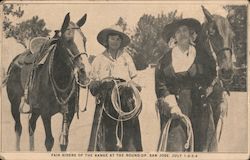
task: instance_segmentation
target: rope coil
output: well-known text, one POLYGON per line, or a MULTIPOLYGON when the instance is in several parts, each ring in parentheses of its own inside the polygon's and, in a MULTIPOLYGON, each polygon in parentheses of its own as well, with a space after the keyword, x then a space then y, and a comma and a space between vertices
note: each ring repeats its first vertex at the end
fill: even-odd
MULTIPOLYGON (((112 119, 116 121, 117 121, 116 128, 116 134, 117 146, 118 150, 122 148, 123 134, 124 136, 123 122, 126 121, 130 120, 138 116, 140 113, 142 109, 142 101, 140 97, 139 91, 134 85, 132 82, 122 82, 118 83, 114 78, 112 78, 108 77, 110 78, 106 78, 102 81, 110 81, 114 82, 115 85, 113 89, 112 90, 111 97, 111 101, 115 110, 118 114, 118 118, 115 117, 109 114, 107 110, 106 110, 103 102, 102 106, 101 115, 102 115, 103 110, 107 116, 112 119), (136 101, 135 107, 131 111, 127 112, 124 112, 122 109, 119 88, 123 86, 130 87, 131 87, 133 91, 136 101), (119 133, 119 127, 120 129, 120 136, 119 133)), ((97 138, 97 134, 96 136, 95 141, 95 150, 96 148, 97 138)), ((98 131, 101 119, 99 119, 98 126, 98 131)))
POLYGON ((139 91, 138 90, 132 83, 128 82, 122 82, 118 83, 114 80, 112 81, 115 83, 115 87, 112 90, 111 97, 111 101, 116 112, 119 113, 119 117, 118 119, 114 117, 107 112, 106 111, 104 107, 105 112, 108 116, 114 120, 119 121, 127 121, 133 118, 138 116, 140 113, 142 109, 142 101, 140 97, 139 91), (119 91, 119 89, 122 85, 123 86, 131 87, 134 93, 135 99, 136 99, 136 103, 134 109, 128 112, 124 112, 122 109, 119 91))
MULTIPOLYGON (((186 125, 187 129, 187 135, 188 137, 186 142, 184 146, 184 147, 187 151, 189 148, 192 153, 194 150, 194 136, 191 122, 190 120, 186 115, 182 114, 180 118, 181 121, 186 125)), ((160 151, 167 151, 168 137, 170 126, 173 119, 172 116, 167 122, 163 130, 160 138, 161 140, 160 142, 157 150, 160 151)))

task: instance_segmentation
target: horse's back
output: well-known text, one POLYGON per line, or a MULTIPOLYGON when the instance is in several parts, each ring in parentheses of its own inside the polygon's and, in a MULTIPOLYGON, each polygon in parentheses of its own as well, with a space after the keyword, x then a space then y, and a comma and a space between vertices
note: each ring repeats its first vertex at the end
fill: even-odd
POLYGON ((8 71, 8 76, 6 80, 6 88, 8 97, 11 102, 21 98, 22 95, 23 97, 24 90, 23 92, 23 88, 21 84, 21 69, 18 65, 12 64, 11 64, 8 71))

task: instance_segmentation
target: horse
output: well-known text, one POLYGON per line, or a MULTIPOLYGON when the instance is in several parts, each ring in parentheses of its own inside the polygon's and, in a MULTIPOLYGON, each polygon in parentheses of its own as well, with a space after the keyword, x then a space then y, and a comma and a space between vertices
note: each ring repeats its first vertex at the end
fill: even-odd
MULTIPOLYGON (((87 65, 81 62, 88 57, 83 55, 83 54, 79 52, 76 44, 73 39, 71 40, 66 39, 65 33, 68 31, 73 32, 77 30, 80 34, 84 43, 86 42, 86 38, 80 29, 84 24, 86 20, 86 14, 76 23, 70 21, 70 16, 69 13, 65 16, 62 26, 60 30, 55 31, 55 36, 48 42, 50 42, 46 51, 48 55, 43 58, 45 63, 41 64, 37 63, 33 70, 32 83, 32 87, 29 87, 28 96, 28 103, 32 108, 29 120, 29 142, 30 150, 34 151, 34 135, 36 127, 36 121, 40 115, 43 122, 46 137, 45 140, 45 146, 47 151, 51 151, 54 144, 54 140, 51 129, 51 117, 57 113, 62 113, 63 117, 62 128, 60 139, 60 147, 61 151, 66 151, 68 144, 68 136, 69 128, 75 113, 78 112, 79 90, 79 86, 86 86, 90 80, 88 76, 87 65)), ((21 99, 24 95, 24 87, 22 79, 22 73, 25 67, 21 67, 15 64, 14 60, 18 59, 19 54, 11 63, 8 70, 8 78, 6 82, 6 85, 8 97, 11 104, 11 112, 15 122, 16 144, 16 150, 20 151, 20 140, 22 132, 22 126, 20 120, 20 115, 19 106, 21 102, 21 99)))
POLYGON ((215 68, 216 72, 210 85, 206 87, 205 91, 201 94, 200 94, 205 103, 200 105, 204 105, 206 106, 197 108, 196 107, 192 108, 199 110, 201 115, 199 121, 198 127, 193 127, 195 131, 195 129, 199 128, 197 132, 201 132, 200 137, 196 137, 195 141, 197 145, 196 146, 195 150, 202 151, 218 151, 218 143, 220 139, 222 130, 223 123, 223 119, 227 114, 228 106, 225 92, 227 92, 229 96, 230 94, 228 87, 232 83, 234 74, 232 57, 234 53, 233 47, 234 33, 228 19, 219 15, 213 15, 203 6, 201 6, 206 19, 206 20, 202 25, 202 29, 200 34, 198 38, 198 43, 204 50, 214 61, 210 67, 215 68), (210 129, 213 132, 209 132, 210 129))
POLYGON ((109 80, 103 80, 98 88, 97 101, 96 109, 94 118, 88 151, 142 151, 141 136, 140 126, 138 117, 141 111, 142 107, 138 89, 140 90, 140 87, 133 84, 120 79, 109 78, 109 80))

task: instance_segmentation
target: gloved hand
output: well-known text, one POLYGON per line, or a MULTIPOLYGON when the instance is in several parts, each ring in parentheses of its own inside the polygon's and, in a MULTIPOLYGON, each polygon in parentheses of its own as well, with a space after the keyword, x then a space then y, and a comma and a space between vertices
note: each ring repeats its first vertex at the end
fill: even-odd
POLYGON ((180 117, 182 113, 175 99, 175 96, 170 96, 172 95, 168 96, 164 98, 159 98, 157 102, 157 103, 159 110, 160 114, 164 115, 168 117, 171 115, 174 118, 178 118, 180 117))
POLYGON ((89 86, 90 91, 93 96, 95 96, 99 93, 100 89, 101 83, 100 81, 92 81, 89 86))
POLYGON ((182 114, 182 112, 178 106, 173 106, 170 111, 172 118, 177 119, 175 118, 180 118, 182 114))
POLYGON ((164 101, 164 98, 161 98, 157 99, 156 105, 160 115, 165 115, 163 116, 169 117, 170 115, 170 107, 168 103, 164 101))

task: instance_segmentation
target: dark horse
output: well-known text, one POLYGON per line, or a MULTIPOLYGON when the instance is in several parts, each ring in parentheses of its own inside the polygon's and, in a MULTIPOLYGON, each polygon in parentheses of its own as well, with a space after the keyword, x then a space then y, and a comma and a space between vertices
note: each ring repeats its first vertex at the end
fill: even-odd
MULTIPOLYGON (((81 33, 80 27, 86 22, 86 15, 81 18, 76 24, 70 21, 69 12, 65 17, 63 24, 59 32, 57 31, 47 51, 44 64, 37 64, 36 68, 33 69, 34 73, 32 79, 32 87, 29 87, 28 102, 32 109, 31 116, 29 122, 30 150, 34 150, 34 134, 36 127, 36 122, 39 116, 41 116, 44 126, 46 136, 45 143, 47 151, 51 151, 54 143, 54 140, 51 129, 51 119, 53 115, 60 112, 63 114, 62 133, 60 139, 60 143, 61 150, 65 151, 67 149, 68 141, 68 131, 75 112, 78 112, 77 108, 78 102, 79 84, 85 85, 90 82, 86 70, 86 65, 82 63, 82 58, 73 39, 69 40, 65 38, 66 31, 72 31, 77 30, 81 33)), ((11 112, 15 121, 16 143, 16 149, 20 151, 20 139, 22 131, 22 126, 20 120, 19 106, 21 101, 21 98, 24 94, 24 88, 22 80, 22 70, 24 69, 12 62, 9 68, 9 74, 7 82, 6 81, 7 92, 11 105, 11 112)), ((86 40, 82 33, 83 43, 86 40)))
POLYGON ((220 137, 222 129, 223 121, 224 116, 227 115, 228 106, 226 97, 225 96, 225 92, 229 93, 228 87, 232 81, 234 73, 233 68, 232 57, 234 53, 233 47, 233 43, 234 33, 228 20, 228 19, 218 15, 212 15, 207 9, 202 6, 203 12, 206 18, 206 22, 202 23, 202 29, 201 33, 199 37, 199 43, 197 44, 204 48, 205 52, 213 59, 215 63, 211 64, 216 70, 216 74, 213 80, 211 85, 206 89, 205 98, 208 105, 202 109, 201 108, 197 109, 201 111, 200 113, 202 118, 198 120, 200 122, 198 127, 193 128, 200 128, 201 137, 196 137, 195 141, 200 145, 199 151, 218 151, 218 144, 220 137), (219 127, 218 125, 220 121, 222 123, 219 127), (212 130, 214 132, 208 132, 212 130))
POLYGON ((132 84, 130 85, 122 80, 116 80, 114 79, 109 81, 105 80, 101 82, 100 86, 98 87, 97 102, 90 140, 88 150, 91 151, 142 151, 141 136, 140 126, 138 116, 141 110, 141 103, 139 95, 139 91, 135 87, 137 86, 132 84), (130 112, 130 114, 125 115, 125 114, 130 112), (115 110, 115 106, 118 107, 115 110))

